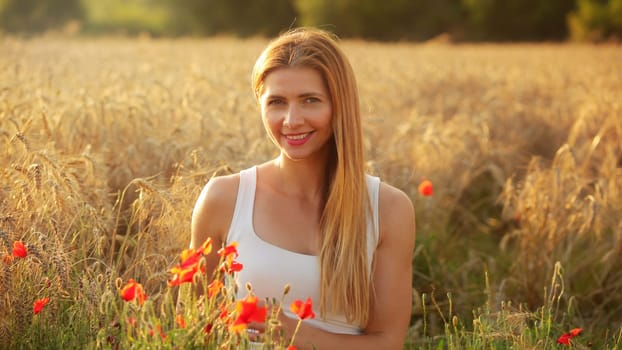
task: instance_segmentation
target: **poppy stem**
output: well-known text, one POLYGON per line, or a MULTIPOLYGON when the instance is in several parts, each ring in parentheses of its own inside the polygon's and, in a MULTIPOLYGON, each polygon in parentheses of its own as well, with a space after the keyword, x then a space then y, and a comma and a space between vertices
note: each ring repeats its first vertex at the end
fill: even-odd
POLYGON ((289 346, 293 346, 294 340, 297 333, 302 322, 302 320, 303 319, 299 318, 296 327, 292 336, 290 340, 289 346))

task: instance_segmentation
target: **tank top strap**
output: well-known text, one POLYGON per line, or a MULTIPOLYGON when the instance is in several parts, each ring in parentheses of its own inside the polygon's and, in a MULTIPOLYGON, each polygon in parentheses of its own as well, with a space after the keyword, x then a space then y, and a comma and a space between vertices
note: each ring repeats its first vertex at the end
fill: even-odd
POLYGON ((371 213, 370 218, 373 221, 371 226, 374 231, 374 237, 378 240, 379 228, 378 216, 379 214, 379 197, 380 179, 377 177, 369 175, 366 175, 367 186, 368 188, 369 199, 371 207, 371 213))
POLYGON ((256 166, 240 171, 240 178, 237 197, 232 220, 227 238, 227 242, 239 241, 243 238, 239 236, 245 232, 252 232, 252 220, 254 201, 256 186, 256 166))
POLYGON ((368 215, 367 228, 368 263, 371 264, 379 239, 379 198, 380 178, 366 174, 366 179, 371 213, 368 215))

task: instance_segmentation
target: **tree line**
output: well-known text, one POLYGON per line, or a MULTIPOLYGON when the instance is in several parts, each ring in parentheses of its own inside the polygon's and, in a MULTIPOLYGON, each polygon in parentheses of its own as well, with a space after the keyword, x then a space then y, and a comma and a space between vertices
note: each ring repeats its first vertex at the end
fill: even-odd
POLYGON ((441 35, 448 36, 457 41, 543 41, 572 39, 596 41, 622 38, 622 0, 377 0, 143 0, 107 1, 109 13, 108 24, 105 15, 96 22, 93 8, 97 5, 100 13, 102 5, 96 0, 0 0, 0 29, 6 32, 21 33, 37 33, 59 28, 71 21, 81 23, 83 32, 106 32, 120 30, 132 32, 144 31, 163 36, 231 34, 241 36, 263 35, 272 37, 287 28, 307 25, 322 26, 335 32, 340 36, 376 40, 428 40, 441 35), (145 8, 139 15, 118 18, 128 4, 145 8), (156 7, 167 15, 151 18, 156 7))

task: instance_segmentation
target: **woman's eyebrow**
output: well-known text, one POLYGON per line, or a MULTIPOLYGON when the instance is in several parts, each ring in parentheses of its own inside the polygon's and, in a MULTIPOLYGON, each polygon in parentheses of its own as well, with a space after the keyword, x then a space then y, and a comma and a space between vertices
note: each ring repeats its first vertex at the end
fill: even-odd
MULTIPOLYGON (((316 97, 326 97, 324 96, 326 95, 321 92, 315 92, 311 91, 309 92, 305 92, 300 94, 296 96, 297 98, 316 97)), ((276 99, 274 98, 281 99, 285 99, 286 97, 278 93, 272 93, 265 95, 264 99, 276 99)))
POLYGON ((324 94, 320 92, 305 92, 307 93, 303 93, 299 95, 297 96, 302 98, 307 97, 311 97, 324 96, 324 94))

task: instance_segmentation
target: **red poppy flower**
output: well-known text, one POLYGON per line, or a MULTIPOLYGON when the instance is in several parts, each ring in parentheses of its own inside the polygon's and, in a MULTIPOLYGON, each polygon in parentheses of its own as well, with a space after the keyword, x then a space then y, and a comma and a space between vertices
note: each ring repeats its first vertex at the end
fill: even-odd
POLYGON ((178 314, 175 320, 177 324, 180 328, 186 328, 186 322, 182 314, 178 314))
POLYGON ((51 298, 46 297, 45 298, 39 299, 34 302, 33 307, 33 313, 36 314, 37 314, 42 311, 43 308, 49 303, 50 299, 51 298))
POLYGON ((194 249, 190 248, 182 251, 180 255, 180 263, 177 267, 184 268, 185 268, 198 264, 199 261, 202 255, 201 251, 194 249))
POLYGON ((243 268, 243 264, 240 263, 236 261, 232 261, 230 265, 229 271, 230 273, 237 272, 241 271, 243 268))
POLYGON ((213 242, 211 238, 207 238, 205 242, 202 245, 200 249, 202 253, 202 254, 207 255, 212 251, 212 246, 213 242))
POLYGON ((208 287, 208 297, 210 298, 217 294, 224 286, 224 284, 219 280, 215 280, 209 284, 208 287))
POLYGON ((15 257, 21 258, 25 258, 26 257, 28 252, 26 247, 22 241, 15 241, 13 245, 12 255, 15 257))
POLYGON ((139 304, 142 305, 147 297, 141 284, 136 282, 130 278, 125 286, 121 289, 120 293, 122 297, 125 301, 131 301, 137 299, 139 304))
POLYGON ((255 295, 250 295, 243 300, 237 301, 235 306, 237 317, 233 323, 229 328, 231 332, 240 332, 246 329, 248 323, 255 321, 256 322, 264 322, 266 317, 267 309, 265 306, 258 306, 258 299, 255 295))
POLYGON ((582 328, 575 328, 571 330, 570 331, 570 332, 564 334, 557 339, 557 343, 569 346, 570 344, 570 340, 575 337, 579 335, 582 331, 582 328))
POLYGON ((164 333, 160 324, 159 323, 156 327, 159 332, 161 338, 164 339, 166 338, 166 334, 164 333))
POLYGON ((180 262, 181 260, 180 267, 185 268, 197 264, 202 256, 207 255, 212 251, 212 239, 208 238, 202 245, 201 247, 197 249, 189 248, 184 250, 180 255, 180 262))
POLYGON ((424 180, 419 184, 418 189, 419 193, 424 196, 432 196, 433 194, 433 185, 431 181, 427 180, 424 180))
POLYGON ((173 275, 173 279, 168 282, 168 286, 173 286, 183 284, 181 283, 193 282, 193 277, 198 271, 198 264, 193 265, 184 268, 180 266, 173 267, 170 271, 173 275))
POLYGON ((295 300, 290 306, 291 311, 295 313, 300 319, 315 318, 315 315, 312 308, 312 301, 309 297, 304 303, 300 300, 295 300))
POLYGON ((227 309, 224 305, 221 309, 221 312, 219 316, 219 319, 223 319, 223 320, 228 318, 229 314, 227 309))
POLYGON ((291 345, 287 347, 286 350, 297 350, 297 348, 295 346, 291 345))
MULTIPOLYGON (((161 325, 157 324, 159 325, 156 325, 156 329, 157 329, 162 340, 164 340, 166 338, 166 334, 163 331, 161 325)), ((149 332, 150 336, 154 336, 155 335, 155 331, 152 329, 150 329, 149 332)))
POLYGON ((234 257, 232 258, 237 258, 239 255, 237 249, 237 242, 232 242, 231 244, 220 249, 219 249, 217 253, 221 256, 226 258, 230 256, 234 257))
POLYGON ((211 333, 211 331, 213 327, 214 326, 210 323, 211 324, 207 324, 204 329, 204 332, 207 334, 211 333))
MULTIPOLYGON (((199 267, 200 259, 211 252, 212 248, 212 242, 211 238, 208 238, 199 249, 190 248, 183 250, 180 256, 180 264, 172 268, 170 272, 174 275, 172 280, 168 282, 169 286, 181 285, 182 283, 193 282, 193 278, 196 273, 199 272, 199 267)), ((206 269, 202 268, 200 272, 204 273, 206 269)))
POLYGON ((227 259, 227 261, 225 261, 221 264, 220 269, 221 272, 225 272, 231 274, 241 271, 243 268, 243 264, 231 259, 227 259))
POLYGON ((570 345, 570 341, 571 337, 567 334, 564 334, 557 339, 557 343, 565 345, 570 345))

